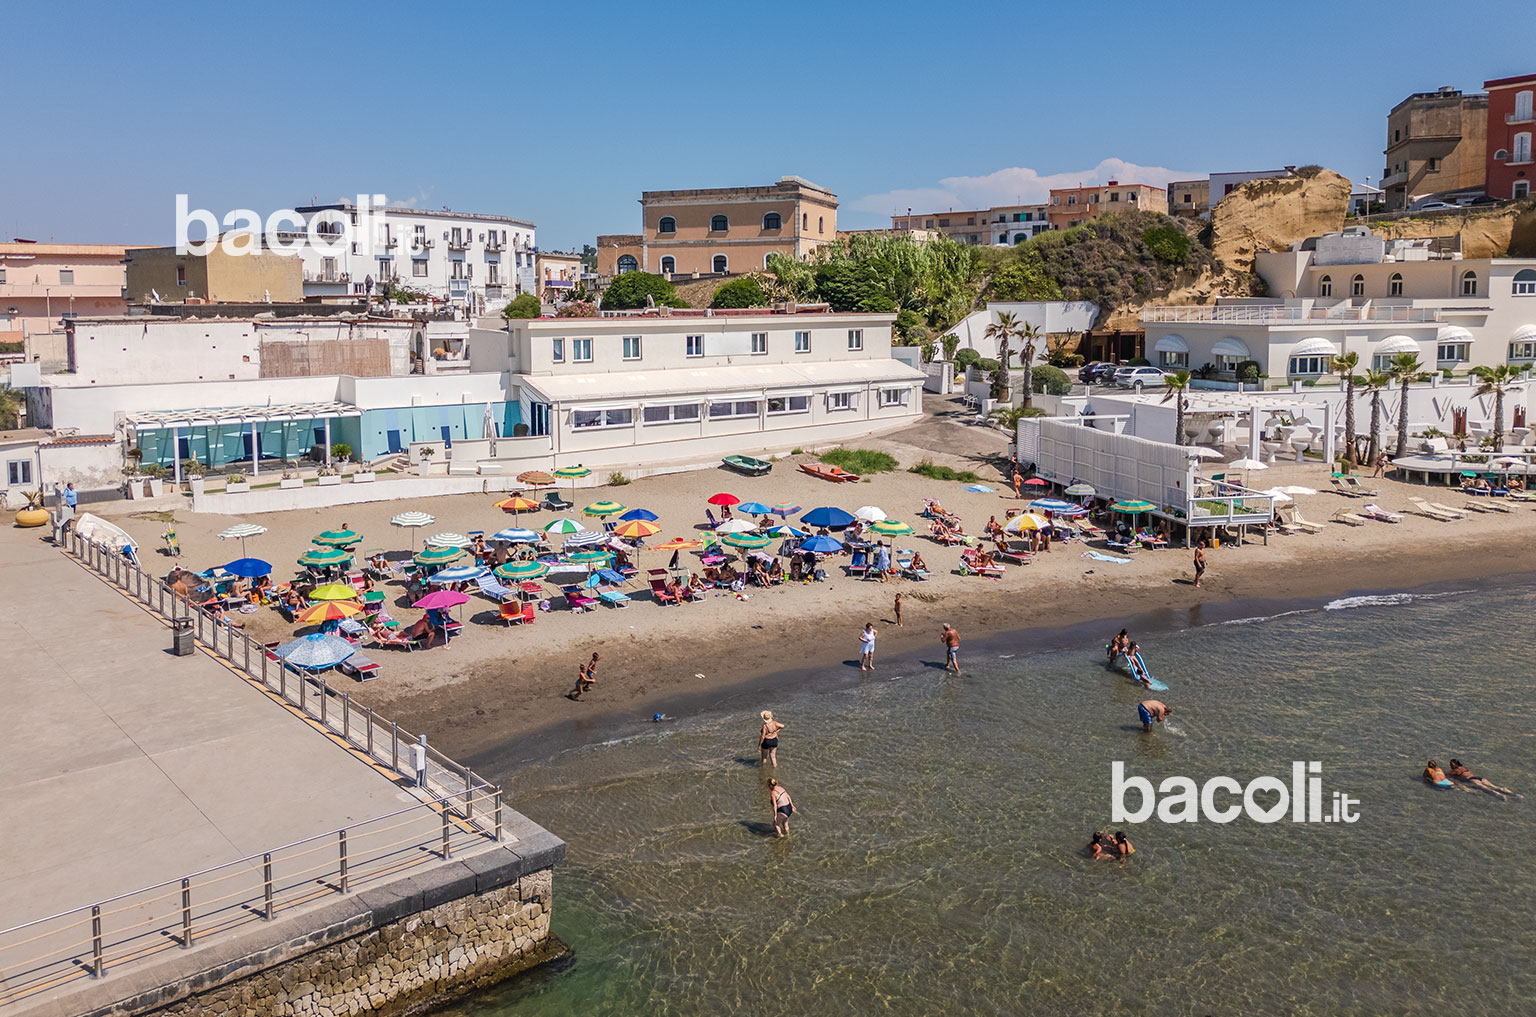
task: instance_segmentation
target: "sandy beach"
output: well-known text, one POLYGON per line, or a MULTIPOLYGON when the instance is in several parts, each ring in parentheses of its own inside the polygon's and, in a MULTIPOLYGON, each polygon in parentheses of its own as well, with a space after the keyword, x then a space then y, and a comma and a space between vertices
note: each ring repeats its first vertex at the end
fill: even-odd
MULTIPOLYGON (((799 472, 800 455, 779 461, 767 477, 747 478, 721 469, 640 480, 620 487, 561 488, 577 508, 607 498, 658 514, 662 531, 651 544, 702 530, 707 497, 722 490, 747 500, 856 508, 872 504, 920 531, 893 544, 919 549, 934 573, 928 582, 866 582, 829 568, 829 582, 748 590, 745 599, 721 591, 698 603, 664 607, 652 602, 644 582, 629 583, 630 607, 572 614, 560 599, 531 626, 507 629, 490 601, 478 595, 454 613, 466 624, 449 647, 409 653, 381 649, 368 651, 383 666, 380 678, 352 690, 355 698, 434 738, 446 751, 466 759, 493 753, 532 758, 572 743, 602 740, 621 728, 690 700, 701 708, 764 676, 791 673, 813 682, 857 681, 858 631, 867 620, 879 627, 882 657, 919 653, 937 663, 939 625, 954 623, 966 644, 994 635, 1165 613, 1198 624, 1203 610, 1242 599, 1281 601, 1403 589, 1438 581, 1476 579, 1527 568, 1514 550, 1536 535, 1536 510, 1525 503, 1448 522, 1413 513, 1409 498, 1422 497, 1460 507, 1473 500, 1458 493, 1385 479, 1364 483, 1381 491, 1379 499, 1350 499, 1327 490, 1295 500, 1307 520, 1325 524, 1321 534, 1271 535, 1268 541, 1212 549, 1203 587, 1192 587, 1191 553, 1183 548, 1141 551, 1128 565, 1089 560, 1082 542, 1059 543, 996 580, 957 575, 959 551, 930 541, 919 513, 924 498, 939 498, 973 533, 1017 503, 997 472, 1007 453, 1003 434, 965 426, 958 411, 940 403, 940 411, 910 430, 861 444, 895 454, 902 470, 839 486, 799 472), (994 491, 981 494, 905 472, 921 459, 976 470, 994 491), (1329 523, 1334 512, 1373 500, 1404 517, 1400 523, 1329 523), (594 651, 603 655, 597 688, 579 703, 567 699, 578 666, 594 651), (905 628, 895 628, 891 601, 903 593, 905 628)), ((248 543, 248 553, 271 561, 281 579, 319 531, 347 524, 364 535, 362 548, 409 549, 414 534, 388 525, 390 516, 415 508, 435 515, 436 524, 414 533, 416 541, 436 531, 498 530, 514 521, 491 505, 501 496, 463 495, 422 503, 394 502, 242 517, 176 514, 183 564, 199 570, 240 556, 238 542, 217 540, 216 534, 239 520, 269 528, 248 543)), ((164 573, 172 562, 159 552, 164 521, 123 502, 94 510, 123 526, 141 542, 147 568, 164 573)), ((1328 476, 1320 463, 1273 465, 1255 486, 1297 485, 1326 489, 1328 476)), ((249 631, 267 640, 292 638, 297 630, 272 610, 242 616, 249 631)), ((406 622, 416 619, 399 584, 389 584, 389 611, 406 622)), ((546 511, 523 516, 520 523, 541 527, 554 516, 546 511)), ((640 568, 665 565, 658 553, 640 568)))

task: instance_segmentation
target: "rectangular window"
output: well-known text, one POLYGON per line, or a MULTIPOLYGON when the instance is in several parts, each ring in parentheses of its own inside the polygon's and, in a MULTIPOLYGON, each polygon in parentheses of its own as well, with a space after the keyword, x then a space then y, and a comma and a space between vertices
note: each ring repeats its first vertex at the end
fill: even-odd
POLYGON ((59 269, 59 281, 61 285, 70 285, 74 284, 74 269, 59 269))
POLYGON ((797 331, 795 334, 794 353, 806 353, 810 352, 811 346, 811 333, 808 331, 797 331))
POLYGON ((32 482, 32 460, 23 459, 8 461, 7 466, 8 486, 29 486, 32 482))
POLYGON ((1119 200, 1119 192, 1109 192, 1109 201, 1116 204, 1119 200))
POLYGON ((425 278, 428 274, 428 262, 424 259, 413 259, 412 264, 412 272, 413 278, 425 278))
POLYGON ((701 335, 689 335, 685 337, 685 355, 688 357, 702 357, 704 354, 704 337, 701 335))
POLYGON ((6 284, 6 271, 4 267, 0 267, 0 285, 6 284))
POLYGON ((849 392, 836 392, 828 394, 828 406, 830 410, 848 410, 852 409, 852 399, 853 393, 849 392))
POLYGON ((910 397, 910 389, 904 388, 880 389, 880 405, 884 407, 906 405, 910 397))
POLYGON ((486 285, 491 286, 499 286, 501 283, 499 268, 499 263, 491 262, 486 265, 486 285))
POLYGON ((700 416, 699 404, 683 404, 667 406, 647 406, 644 410, 644 422, 649 423, 659 423, 685 421, 697 421, 700 416))
POLYGON ((1536 359, 1536 342, 1511 342, 1509 346, 1509 361, 1536 359))
POLYGON ((758 415, 758 403, 754 401, 718 401, 710 403, 709 415, 711 419, 737 418, 741 417, 754 416, 758 415))
POLYGON ((1429 158, 1427 162, 1427 172, 1433 173, 1439 171, 1440 167, 1440 158, 1429 158))
POLYGON ((1160 354, 1160 366, 1172 368, 1183 368, 1188 366, 1188 352, 1182 352, 1162 351, 1160 354))
POLYGON ((176 285, 179 287, 186 287, 186 268, 183 264, 176 267, 176 285))
POLYGON ((552 361, 556 363, 563 363, 565 359, 565 340, 562 338, 554 338, 552 341, 552 361))
POLYGON ((1469 343, 1442 343, 1438 345, 1437 356, 1437 362, 1441 364, 1466 362, 1469 358, 1469 343))
POLYGON ((1216 357, 1218 370, 1224 372, 1232 372, 1236 370, 1237 365, 1247 358, 1241 356, 1225 355, 1216 357))
POLYGON ((592 339, 588 338, 572 339, 572 353, 574 362, 592 362, 592 339))
POLYGON ((783 397, 770 397, 767 401, 767 411, 769 415, 778 414, 807 412, 809 408, 809 396, 785 396, 783 397))
POLYGON ((1328 373, 1328 363, 1330 358, 1322 356, 1300 356, 1290 358, 1290 366, 1289 375, 1294 376, 1318 376, 1328 373))
POLYGON ((626 336, 622 340, 622 358, 627 361, 637 361, 641 359, 641 337, 626 336))
POLYGON ((751 353, 755 355, 767 354, 767 333, 751 333, 751 353))
POLYGON ((851 351, 863 351, 863 336, 862 329, 853 329, 848 331, 848 343, 847 348, 851 351))
POLYGON ((454 260, 450 262, 451 273, 450 278, 454 280, 460 280, 464 279, 464 270, 465 262, 458 260, 454 260))
POLYGON ((392 278, 393 274, 392 267, 392 259, 386 257, 377 259, 378 273, 378 277, 374 282, 381 283, 392 278))
POLYGON ((609 427, 629 426, 633 424, 634 412, 632 408, 595 410, 573 410, 572 421, 573 429, 589 429, 609 427))
POLYGON ((950 223, 949 219, 945 218, 940 218, 937 224, 941 227, 948 227, 950 223))

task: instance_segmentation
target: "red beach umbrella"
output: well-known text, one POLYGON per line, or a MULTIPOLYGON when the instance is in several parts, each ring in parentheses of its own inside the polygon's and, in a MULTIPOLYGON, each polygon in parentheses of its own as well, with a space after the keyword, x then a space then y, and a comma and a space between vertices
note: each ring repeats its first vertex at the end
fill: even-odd
POLYGON ((712 505, 726 507, 740 504, 741 500, 733 495, 726 493, 718 493, 707 499, 708 503, 712 505))

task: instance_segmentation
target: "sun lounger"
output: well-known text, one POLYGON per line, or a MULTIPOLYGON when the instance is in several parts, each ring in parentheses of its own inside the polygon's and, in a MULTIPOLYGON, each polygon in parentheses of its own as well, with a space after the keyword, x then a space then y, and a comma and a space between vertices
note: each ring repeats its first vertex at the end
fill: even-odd
POLYGON ((566 587, 562 592, 569 606, 574 613, 579 613, 597 605, 598 601, 577 587, 566 587))
POLYGON ((652 598, 659 604, 666 605, 680 603, 679 597, 667 591, 665 573, 663 573, 663 577, 652 576, 649 581, 652 598))
POLYGON ((1314 534, 1320 533, 1324 530, 1324 526, 1307 520, 1303 517, 1299 509, 1294 509, 1292 513, 1292 523, 1306 532, 1314 534))
POLYGON ((517 600, 519 595, 517 591, 500 583, 494 576, 484 575, 477 577, 475 581, 481 593, 499 604, 517 600))
POLYGON ((523 599, 534 600, 543 599, 545 591, 538 583, 531 581, 523 581, 519 586, 519 594, 523 599))
POLYGON ((340 663, 339 669, 342 673, 355 678, 362 683, 376 678, 380 670, 380 665, 371 659, 359 653, 354 653, 353 655, 340 663))
POLYGON ((500 607, 499 618, 508 626, 516 624, 531 624, 535 622, 537 613, 533 606, 514 603, 503 603, 500 607))
POLYGON ((549 491, 542 506, 553 511, 563 511, 571 509, 574 503, 565 500, 560 497, 556 491, 549 491))
POLYGON ((1384 510, 1377 504, 1372 503, 1364 506, 1361 513, 1371 519, 1391 523, 1400 523, 1403 519, 1402 515, 1384 510))
POLYGON ((1374 497, 1379 496, 1379 491, 1372 489, 1367 489, 1361 486, 1357 478, 1351 476, 1347 476, 1342 478, 1345 487, 1357 495, 1374 497))
POLYGON ((1017 552, 1009 550, 996 550, 995 555, 999 560, 1009 564, 1022 565, 1030 565, 1034 557, 1028 552, 1017 552))
POLYGON ((963 553, 961 557, 961 573, 967 575, 975 575, 998 579, 1004 574, 1005 570, 1004 566, 994 563, 986 565, 977 565, 977 555, 970 553, 963 553))
POLYGON ((1446 513, 1461 518, 1467 517, 1470 513, 1465 510, 1456 508, 1439 503, 1433 502, 1427 502, 1431 507, 1443 513, 1446 513))
POLYGON ((1498 501, 1491 500, 1479 506, 1486 512, 1493 512, 1505 514, 1509 514, 1513 511, 1509 505, 1498 501))
POLYGON ((600 600, 612 607, 617 608, 627 608, 630 602, 630 598, 622 592, 615 590, 601 590, 598 595, 600 600))
POLYGON ((1367 517, 1355 513, 1346 509, 1341 509, 1333 513, 1332 520, 1336 522, 1340 522, 1355 526, 1363 525, 1369 521, 1367 517))
POLYGON ((1410 502, 1416 511, 1423 515, 1445 521, 1449 521, 1464 517, 1465 513, 1454 513, 1441 511, 1422 498, 1409 498, 1410 502))
POLYGON ((1333 477, 1330 482, 1333 489, 1340 494, 1352 498, 1361 496, 1359 492, 1350 488, 1338 477, 1333 477))

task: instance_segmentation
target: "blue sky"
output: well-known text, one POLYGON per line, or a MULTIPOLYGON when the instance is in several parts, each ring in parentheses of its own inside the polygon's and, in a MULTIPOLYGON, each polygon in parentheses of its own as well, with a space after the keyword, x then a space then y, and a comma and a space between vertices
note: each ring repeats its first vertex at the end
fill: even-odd
POLYGON ((1150 4, 778 3, 398 4, 12 4, 5 15, 6 157, 0 167, 0 235, 80 242, 170 243, 176 193, 187 193, 193 208, 270 210, 371 191, 414 205, 514 215, 537 223, 542 248, 577 247, 599 233, 636 231, 641 190, 765 183, 796 173, 839 193, 843 227, 878 226, 905 206, 957 207, 1026 200, 1053 181, 1144 180, 1319 162, 1355 178, 1380 176, 1386 110, 1411 92, 1536 71, 1536 17, 1528 3, 1483 4, 1465 18, 1439 3, 1352 4, 1299 2, 1277 9, 1220 3, 1150 4))

